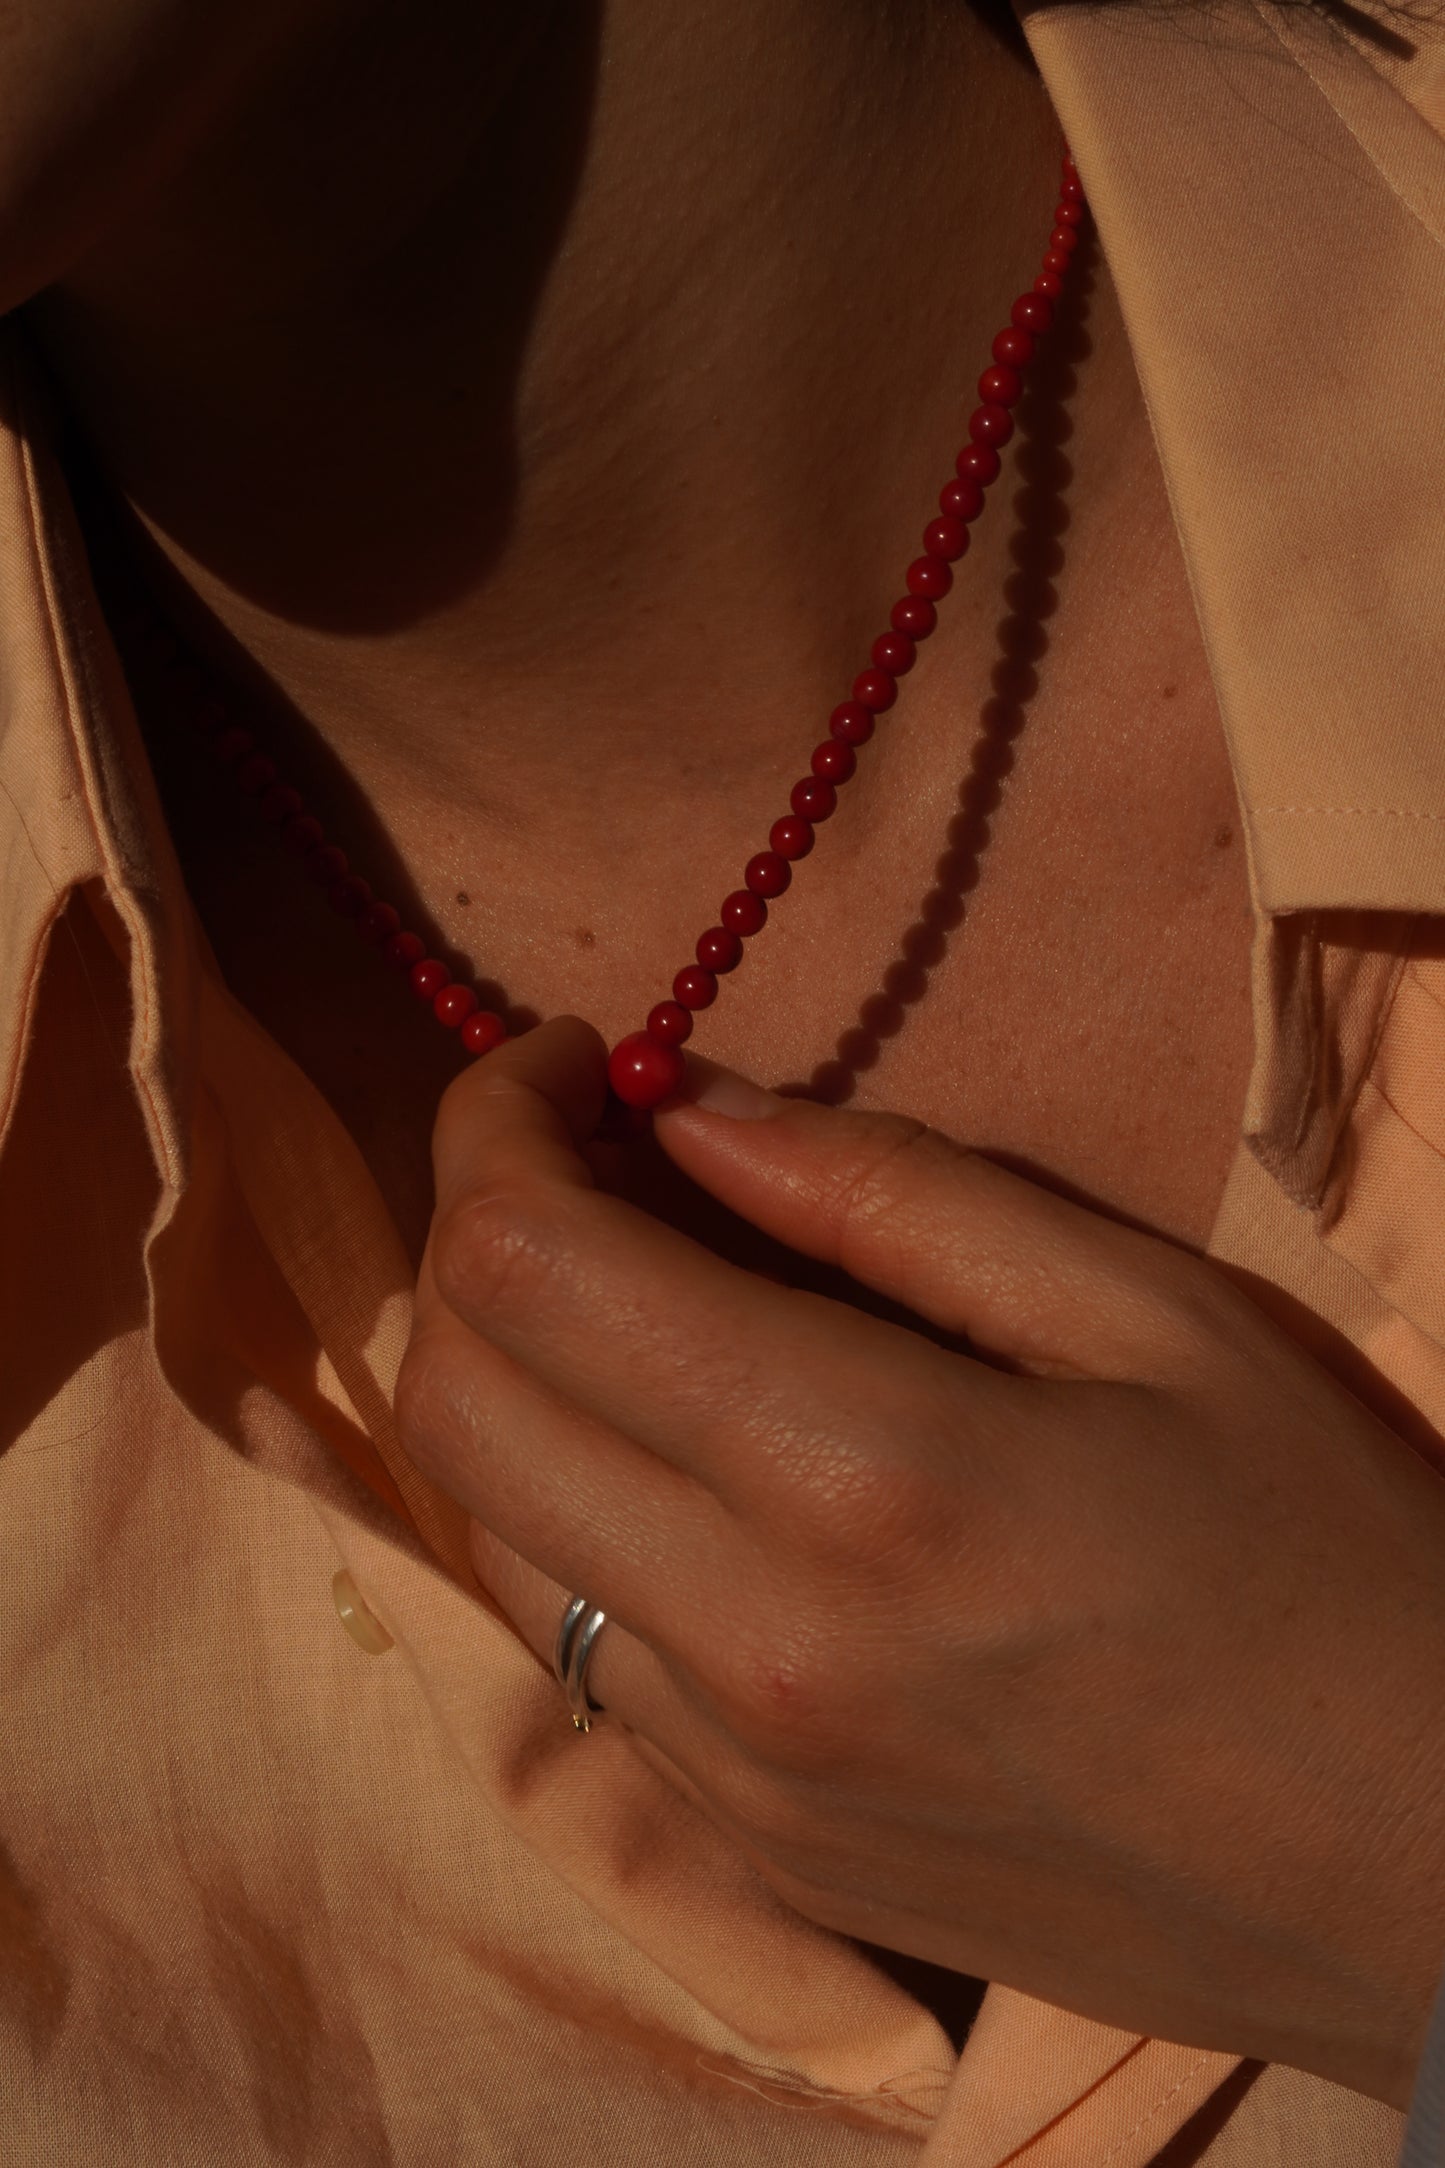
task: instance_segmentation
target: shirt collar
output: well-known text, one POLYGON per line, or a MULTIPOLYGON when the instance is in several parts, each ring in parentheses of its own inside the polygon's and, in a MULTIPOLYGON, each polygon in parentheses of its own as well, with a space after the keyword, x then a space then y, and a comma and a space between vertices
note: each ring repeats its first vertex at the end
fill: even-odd
POLYGON ((186 1161, 185 1108, 194 1066, 194 921, 121 669, 94 595, 83 543, 51 440, 47 393, 15 323, 0 319, 0 924, 0 1146, 8 1130, 31 1032, 46 946, 73 890, 93 888, 102 929, 127 962, 132 1002, 130 1064, 155 1157, 169 1192, 181 1187, 186 1161))
POLYGON ((1445 112, 1445 43, 1438 25, 1412 61, 1347 32, 1312 8, 1213 0, 1208 8, 1050 5, 1029 13, 1024 27, 1081 172, 1120 297, 1179 530, 1235 770, 1260 908, 1445 909, 1445 406, 1438 393, 1445 320, 1445 145, 1425 116, 1445 112))

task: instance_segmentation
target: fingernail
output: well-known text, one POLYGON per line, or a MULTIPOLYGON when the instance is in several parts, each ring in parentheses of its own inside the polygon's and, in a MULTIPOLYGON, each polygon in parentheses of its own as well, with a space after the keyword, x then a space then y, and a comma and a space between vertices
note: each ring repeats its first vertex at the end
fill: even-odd
POLYGON ((696 1055, 688 1055, 688 1079, 683 1088, 684 1095, 673 1103, 678 1107, 693 1105, 738 1120, 758 1120, 776 1115, 783 1103, 779 1097, 732 1071, 696 1055))

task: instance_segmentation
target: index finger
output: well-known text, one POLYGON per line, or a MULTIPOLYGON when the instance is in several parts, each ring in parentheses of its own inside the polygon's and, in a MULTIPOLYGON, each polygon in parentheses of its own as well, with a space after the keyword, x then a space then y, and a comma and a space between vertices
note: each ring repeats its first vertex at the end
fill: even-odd
POLYGON ((573 1187, 593 1188, 593 1176, 581 1149, 597 1128, 606 1099, 606 1046, 595 1028, 579 1017, 564 1014, 496 1047, 449 1085, 440 1102, 432 1139, 436 1215, 442 1215, 462 1189, 473 1191, 493 1180, 503 1185, 515 1178, 554 1180, 573 1187))

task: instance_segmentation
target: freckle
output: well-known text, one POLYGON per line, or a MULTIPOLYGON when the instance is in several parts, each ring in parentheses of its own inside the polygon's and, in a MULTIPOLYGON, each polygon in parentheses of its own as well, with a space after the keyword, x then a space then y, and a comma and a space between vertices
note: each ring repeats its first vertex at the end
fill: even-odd
POLYGON ((472 900, 468 892, 464 891, 458 891, 456 897, 456 901, 459 906, 465 907, 469 906, 472 900))
POLYGON ((1161 690, 1161 697, 1168 699, 1175 697, 1178 689, 1176 684, 1171 683, 1163 686, 1161 690))
POLYGON ((584 927, 579 927, 575 930, 574 937, 579 947, 590 948, 595 945, 596 937, 594 930, 584 927))
POLYGON ((1233 841, 1233 832, 1230 826, 1226 824, 1218 828, 1213 837, 1214 846, 1220 848, 1226 847, 1233 841))

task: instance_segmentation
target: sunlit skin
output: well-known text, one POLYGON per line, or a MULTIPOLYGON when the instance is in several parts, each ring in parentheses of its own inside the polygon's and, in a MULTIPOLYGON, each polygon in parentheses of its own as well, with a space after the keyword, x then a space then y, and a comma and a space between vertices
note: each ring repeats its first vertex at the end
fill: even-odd
MULTIPOLYGON (((167 603, 203 652, 265 709, 318 796, 365 824, 383 886, 540 1025, 446 1086, 456 1054, 373 1001, 374 964, 298 914, 261 850, 218 820, 167 744, 149 738, 192 895, 229 981, 325 1092, 362 1145, 418 1272, 416 1323, 396 1401, 409 1449, 473 1516, 477 1572, 543 1661, 572 1590, 609 1611, 590 1678, 607 1716, 807 1916, 866 1941, 1160 2037, 1289 2063, 1405 2107, 1439 1973, 1445 1777, 1435 1716, 1445 1643, 1445 1506, 1437 1473, 1322 1365, 1326 1344, 1201 1257, 1233 1150, 1249 1057, 1248 914, 1230 769, 1146 416, 1106 266, 1096 263, 1068 413, 1059 525, 1016 766, 981 832, 976 893, 907 1017, 835 1106, 788 1099, 754 1122, 674 1108, 627 1154, 596 1144, 604 1045, 639 1024, 779 811, 785 787, 886 611, 951 462, 973 378, 1047 231, 1061 137, 1027 58, 950 0, 697 0, 584 8, 0 0, 0 303, 25 317, 108 475, 149 530, 167 603)), ((859 790, 705 1029, 708 1054, 769 1083, 804 1082, 826 1064, 933 879, 1018 565, 1007 507, 980 536, 948 621, 859 790)))

